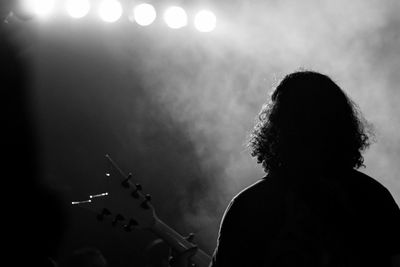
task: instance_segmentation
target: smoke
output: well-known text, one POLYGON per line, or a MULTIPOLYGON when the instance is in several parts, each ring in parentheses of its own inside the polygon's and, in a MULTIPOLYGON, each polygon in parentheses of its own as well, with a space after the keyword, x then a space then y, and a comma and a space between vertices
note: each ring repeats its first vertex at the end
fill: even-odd
POLYGON ((214 248, 220 219, 230 199, 241 190, 263 176, 263 172, 246 148, 246 140, 262 104, 267 101, 272 88, 284 75, 301 67, 325 73, 332 77, 360 107, 366 117, 377 129, 377 142, 365 154, 366 173, 371 175, 388 187, 396 201, 400 204, 400 143, 398 131, 400 127, 399 87, 400 51, 400 2, 396 0, 303 0, 237 1, 228 0, 215 2, 213 6, 217 16, 217 29, 211 33, 200 33, 191 28, 172 30, 160 25, 133 29, 131 23, 100 26, 99 21, 85 24, 81 21, 64 25, 58 21, 38 23, 30 27, 39 32, 37 40, 33 40, 28 52, 33 55, 36 79, 36 94, 41 130, 47 176, 61 176, 47 179, 53 184, 61 183, 62 178, 74 195, 88 191, 95 192, 93 184, 97 183, 92 174, 104 161, 92 158, 108 153, 127 171, 133 170, 140 177, 146 191, 155 194, 154 201, 160 216, 181 232, 190 231, 197 233, 199 245, 209 251, 214 248))
POLYGON ((398 90, 399 48, 399 22, 396 18, 399 10, 399 3, 395 1, 341 1, 297 1, 287 0, 283 1, 240 1, 232 3, 219 13, 219 27, 211 37, 203 39, 190 36, 180 44, 163 43, 155 46, 142 63, 143 85, 157 90, 151 92, 162 109, 175 121, 182 125, 186 136, 193 144, 202 169, 217 170, 211 180, 205 176, 202 182, 211 185, 194 198, 189 194, 182 197, 193 205, 182 204, 187 223, 203 233, 204 243, 210 244, 208 238, 214 237, 222 212, 233 195, 262 176, 262 171, 251 158, 245 146, 246 137, 263 102, 267 101, 274 82, 285 74, 301 67, 308 68, 328 74, 339 84, 360 107, 366 117, 377 129, 377 143, 365 155, 367 168, 363 170, 377 178, 390 189, 396 200, 400 203, 399 168, 397 164, 400 154, 398 131, 400 124, 399 109, 395 99, 399 95, 398 90))

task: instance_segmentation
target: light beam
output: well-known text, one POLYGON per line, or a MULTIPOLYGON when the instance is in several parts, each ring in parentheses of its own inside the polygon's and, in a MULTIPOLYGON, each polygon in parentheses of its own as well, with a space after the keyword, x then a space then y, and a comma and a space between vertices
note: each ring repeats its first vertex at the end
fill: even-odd
POLYGON ((144 3, 142 4, 140 4, 135 7, 133 12, 136 23, 142 26, 147 26, 153 23, 156 18, 156 12, 155 8, 152 5, 144 3))
POLYGON ((53 10, 55 5, 55 1, 53 0, 22 0, 21 4, 23 11, 34 15, 43 17, 49 15, 53 10))
POLYGON ((111 23, 116 21, 121 17, 122 13, 122 6, 120 2, 116 0, 104 0, 100 3, 99 10, 99 15, 100 17, 103 21, 111 23))
POLYGON ((67 12, 71 17, 76 18, 81 18, 87 15, 90 9, 90 4, 88 0, 68 0, 66 3, 66 8, 67 12))
POLYGON ((180 7, 176 6, 172 6, 167 9, 164 14, 164 19, 166 23, 170 28, 174 29, 178 29, 183 27, 187 25, 187 15, 184 9, 180 7))
POLYGON ((200 10, 196 15, 194 20, 194 24, 197 30, 201 32, 210 32, 214 30, 216 26, 216 17, 214 13, 210 11, 206 10, 200 10))

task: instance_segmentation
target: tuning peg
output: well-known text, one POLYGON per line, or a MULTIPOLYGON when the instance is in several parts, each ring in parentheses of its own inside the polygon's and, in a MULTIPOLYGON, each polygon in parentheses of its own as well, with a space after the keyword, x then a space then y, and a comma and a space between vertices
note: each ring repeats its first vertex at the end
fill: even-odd
POLYGON ((149 202, 151 201, 151 196, 150 194, 146 194, 145 196, 145 200, 141 203, 141 207, 145 209, 148 209, 149 208, 148 203, 149 202))
POLYGON ((185 238, 186 240, 192 243, 194 240, 194 235, 195 237, 194 233, 188 233, 190 234, 186 237, 185 238))
POLYGON ((129 188, 129 181, 132 177, 132 173, 129 173, 127 178, 126 179, 122 181, 121 185, 125 188, 129 188))
POLYGON ((133 228, 137 226, 138 224, 138 222, 136 220, 132 219, 130 219, 128 223, 129 224, 124 225, 123 227, 125 231, 130 232, 132 229, 133 228))
POLYGON ((107 216, 111 214, 111 213, 108 209, 104 208, 103 209, 100 214, 97 215, 97 219, 100 221, 103 221, 105 216, 107 216))
POLYGON ((142 185, 138 183, 135 184, 137 190, 140 191, 142 190, 142 185))
POLYGON ((139 196, 138 192, 142 190, 142 188, 141 184, 137 183, 136 185, 135 183, 135 189, 136 190, 132 191, 131 196, 135 198, 139 198, 139 196))
POLYGON ((114 226, 119 222, 117 221, 122 221, 126 219, 120 214, 117 214, 112 222, 112 226, 114 226))

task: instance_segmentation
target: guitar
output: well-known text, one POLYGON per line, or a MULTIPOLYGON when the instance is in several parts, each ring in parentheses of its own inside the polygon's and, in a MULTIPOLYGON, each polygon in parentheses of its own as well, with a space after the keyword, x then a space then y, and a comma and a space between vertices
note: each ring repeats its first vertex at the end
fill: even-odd
MULTIPOLYGON (((170 227, 160 219, 159 219, 151 202, 151 195, 142 193, 142 186, 132 182, 132 173, 126 175, 107 154, 106 158, 117 173, 117 179, 110 180, 115 188, 117 188, 117 193, 113 195, 109 192, 89 196, 89 200, 76 202, 72 202, 72 204, 88 204, 96 207, 97 219, 102 222, 108 218, 112 218, 112 225, 115 227, 121 227, 127 232, 137 229, 142 229, 149 230, 162 239, 174 250, 179 254, 187 250, 197 246, 170 227), (128 197, 138 203, 138 208, 140 212, 136 212, 137 217, 133 218, 127 217, 126 214, 132 213, 130 209, 126 211, 126 207, 119 205, 122 200, 117 198, 124 198, 128 197), (111 208, 112 204, 108 200, 112 198, 119 203, 111 208), (121 188, 130 193, 127 194, 120 194, 121 188)), ((191 266, 202 267, 208 267, 211 261, 211 257, 199 248, 197 248, 196 252, 190 259, 191 266)), ((111 173, 106 173, 106 177, 111 178, 111 173)))

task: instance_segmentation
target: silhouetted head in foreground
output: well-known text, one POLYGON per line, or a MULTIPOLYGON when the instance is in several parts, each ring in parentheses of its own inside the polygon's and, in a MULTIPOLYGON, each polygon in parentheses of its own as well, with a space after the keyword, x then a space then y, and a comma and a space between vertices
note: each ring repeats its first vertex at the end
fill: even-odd
POLYGON ((326 75, 310 71, 299 71, 287 75, 279 84, 272 93, 270 101, 262 107, 255 126, 250 137, 249 144, 252 154, 263 166, 266 172, 273 171, 283 168, 287 169, 334 168, 358 168, 363 165, 363 158, 362 153, 370 144, 370 127, 363 117, 356 104, 345 94, 341 88, 326 75))

